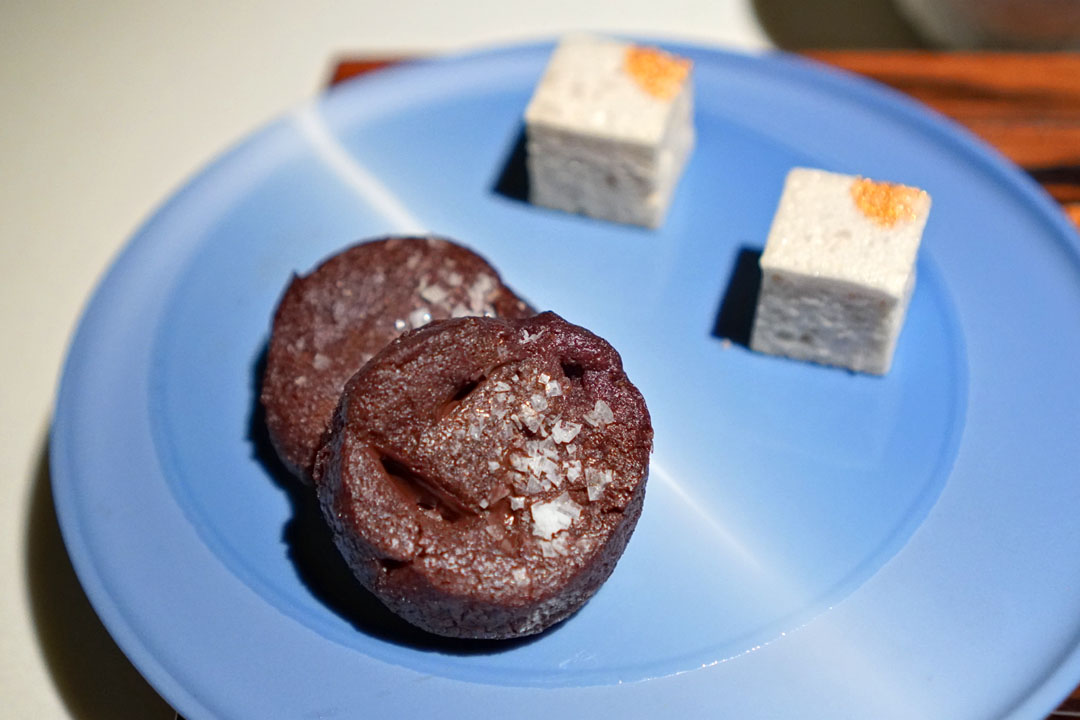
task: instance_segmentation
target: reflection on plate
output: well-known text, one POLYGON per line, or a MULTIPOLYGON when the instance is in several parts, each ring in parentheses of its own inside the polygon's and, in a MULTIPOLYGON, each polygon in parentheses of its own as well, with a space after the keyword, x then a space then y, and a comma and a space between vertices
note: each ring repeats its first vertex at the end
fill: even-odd
POLYGON ((738 716, 1039 717, 1076 682, 1080 595, 1058 579, 1078 576, 1075 469, 1078 393, 1071 372, 1080 353, 1080 279, 1075 241, 1053 207, 1016 172, 933 117, 876 88, 782 57, 751 58, 680 46, 696 62, 699 142, 663 229, 650 232, 532 208, 520 198, 520 113, 543 66, 548 47, 528 47, 399 68, 352 83, 269 127, 218 161, 170 201, 137 235, 97 292, 74 340, 59 397, 53 444, 57 504, 74 562, 93 602, 119 643, 163 694, 190 718, 410 715, 437 708, 441 716, 466 714, 479 694, 535 718, 563 707, 647 718, 657 709, 738 716), (526 298, 610 339, 648 401, 657 434, 642 523, 612 578, 579 614, 539 637, 510 644, 449 642, 425 636, 391 617, 350 581, 307 495, 283 476, 266 444, 255 398, 271 312, 288 277, 358 238, 420 228, 454 237, 488 257, 526 298), (741 312, 732 279, 762 245, 786 171, 798 163, 924 186, 936 199, 918 267, 918 284, 890 375, 879 378, 757 355, 724 337, 724 323, 741 312))

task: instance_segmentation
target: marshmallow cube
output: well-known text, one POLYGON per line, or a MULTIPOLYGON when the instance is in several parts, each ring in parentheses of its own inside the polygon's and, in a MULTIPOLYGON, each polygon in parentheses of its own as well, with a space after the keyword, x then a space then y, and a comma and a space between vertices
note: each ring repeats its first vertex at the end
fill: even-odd
POLYGON ((525 112, 527 164, 530 201, 537 205, 616 222, 656 228, 662 223, 675 188, 694 143, 691 62, 656 49, 594 36, 569 36, 558 44, 525 112))
POLYGON ((915 282, 915 261, 932 200, 927 193, 917 188, 813 169, 795 168, 789 172, 760 263, 762 279, 750 343, 752 350, 877 374, 887 374, 915 282))

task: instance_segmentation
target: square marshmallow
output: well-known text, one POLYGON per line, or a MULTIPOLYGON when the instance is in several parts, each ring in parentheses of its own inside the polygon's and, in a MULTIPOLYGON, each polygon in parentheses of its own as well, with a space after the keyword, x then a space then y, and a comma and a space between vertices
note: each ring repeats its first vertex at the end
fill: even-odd
POLYGON ((751 338, 752 350, 879 374, 887 373, 915 281, 915 260, 931 204, 930 196, 921 189, 819 170, 798 168, 789 172, 761 259, 762 281, 751 338))
POLYGON ((611 221, 654 227, 659 227, 693 144, 691 62, 658 50, 604 38, 580 35, 563 38, 553 54, 525 112, 530 201, 538 205, 611 221))

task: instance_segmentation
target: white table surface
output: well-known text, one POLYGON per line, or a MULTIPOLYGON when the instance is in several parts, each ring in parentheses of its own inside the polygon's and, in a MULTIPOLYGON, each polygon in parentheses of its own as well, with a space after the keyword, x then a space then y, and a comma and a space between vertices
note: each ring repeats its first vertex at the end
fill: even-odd
POLYGON ((220 151, 261 124, 318 93, 328 77, 331 56, 351 52, 442 52, 553 36, 565 30, 584 28, 752 49, 770 45, 749 0, 624 0, 615 4, 559 0, 529 4, 483 0, 450 2, 213 2, 169 3, 123 0, 82 3, 49 1, 3 3, 0 9, 0 332, 4 348, 0 355, 0 654, 0 718, 172 719, 172 711, 139 676, 108 637, 78 585, 60 539, 49 489, 47 438, 56 383, 66 347, 85 300, 122 244, 159 204, 220 151))

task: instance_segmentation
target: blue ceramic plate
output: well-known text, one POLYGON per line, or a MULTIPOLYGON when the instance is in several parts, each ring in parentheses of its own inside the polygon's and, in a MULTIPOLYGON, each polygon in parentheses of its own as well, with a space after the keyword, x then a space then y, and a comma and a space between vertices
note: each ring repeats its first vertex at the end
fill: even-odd
POLYGON ((94 295, 76 334, 60 387, 52 442, 55 495, 64 535, 86 592, 116 640, 163 696, 190 718, 473 717, 480 709, 522 719, 571 717, 1040 718, 1080 680, 1080 442, 1080 258, 1072 229, 1037 187, 999 157, 938 117, 876 86, 784 56, 751 57, 676 46, 696 62, 698 144, 663 229, 648 231, 537 209, 521 200, 520 117, 551 47, 537 45, 401 67, 349 84, 265 128, 216 162, 164 205, 128 245, 94 295), (645 509, 638 529, 612 578, 578 615, 538 637, 515 643, 457 643, 428 638, 393 619, 350 581, 307 497, 282 476, 265 441, 255 391, 273 307, 290 275, 360 238, 419 228, 454 237, 488 257, 522 296, 610 339, 651 407, 657 437, 645 509), (750 353, 740 342, 746 307, 741 277, 762 247, 786 171, 803 164, 918 185, 932 193, 934 205, 918 264, 919 281, 890 375, 877 378, 750 353))

